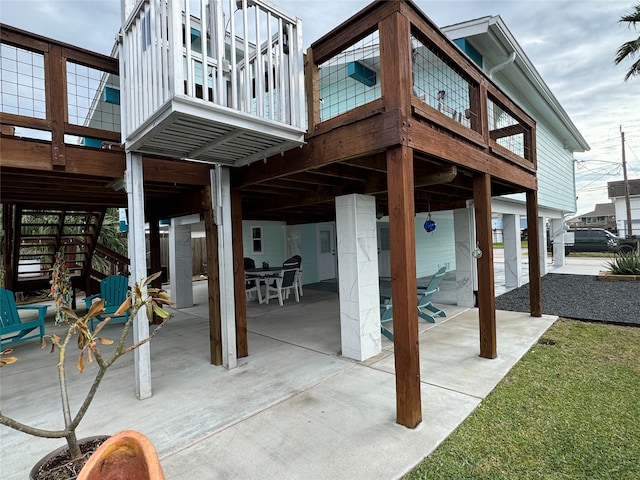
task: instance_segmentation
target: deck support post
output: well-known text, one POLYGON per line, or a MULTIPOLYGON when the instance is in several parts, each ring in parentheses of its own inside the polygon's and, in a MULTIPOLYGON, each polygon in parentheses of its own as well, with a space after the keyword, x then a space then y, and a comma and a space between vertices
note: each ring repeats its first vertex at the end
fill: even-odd
MULTIPOLYGON (((161 250, 160 227, 158 219, 151 219, 148 221, 149 227, 149 239, 150 261, 150 267, 151 275, 161 271, 161 250)), ((153 281, 151 285, 155 288, 162 289, 162 275, 153 281)))
POLYGON ((221 166, 216 166, 215 170, 211 170, 211 180, 214 218, 218 228, 218 265, 219 269, 220 309, 222 344, 222 359, 224 367, 231 369, 237 366, 236 328, 235 321, 235 308, 232 228, 230 171, 229 167, 221 166))
POLYGON ((193 306, 193 254, 191 240, 191 225, 180 224, 180 218, 173 218, 169 230, 169 268, 171 275, 171 287, 172 299, 175 303, 175 308, 187 308, 193 306))
POLYGON ((527 220, 528 230, 528 248, 529 270, 530 306, 530 312, 533 317, 542 317, 542 297, 540 271, 540 255, 537 190, 527 190, 526 195, 527 220))
POLYGON ((214 365, 222 365, 222 335, 220 309, 220 300, 218 254, 218 229, 214 219, 214 214, 213 187, 210 185, 204 189, 203 195, 207 264, 208 301, 209 323, 210 351, 210 363, 214 365))
POLYGON ((480 345, 480 357, 492 359, 497 357, 496 324, 495 297, 491 213, 491 176, 485 173, 477 173, 473 180, 473 189, 475 210, 477 246, 482 254, 477 258, 478 278, 478 298, 480 345))
POLYGON ((469 308, 476 307, 474 293, 477 288, 477 277, 476 264, 475 260, 472 256, 472 251, 475 246, 474 210, 470 200, 466 208, 454 210, 455 259, 456 261, 456 293, 457 305, 469 308))
MULTIPOLYGON (((126 152, 126 161, 125 181, 128 204, 128 249, 130 260, 130 271, 131 275, 129 281, 131 286, 147 277, 145 225, 144 208, 144 185, 142 158, 142 154, 134 152, 126 152)), ((152 394, 151 381, 150 341, 134 350, 136 395, 140 399, 150 398, 152 394)), ((133 338, 134 344, 149 336, 149 320, 145 309, 140 309, 133 323, 133 338)))
POLYGON ((413 429, 422 421, 420 367, 418 329, 418 317, 416 313, 417 289, 415 258, 415 217, 413 162, 413 150, 405 145, 387 150, 387 172, 389 215, 390 252, 393 307, 394 352, 396 379, 396 419, 398 423, 413 429))
POLYGON ((232 239, 233 245, 233 262, 235 301, 236 337, 237 355, 239 359, 249 355, 248 349, 247 326, 247 303, 245 289, 244 255, 243 251, 242 224, 242 195, 237 191, 231 191, 231 198, 232 239))
MULTIPOLYGON (((552 241, 553 259, 553 263, 554 267, 560 267, 566 265, 566 259, 564 250, 565 246, 564 233, 565 235, 565 225, 562 217, 556 219, 552 219, 550 223, 550 233, 552 241)), ((543 244, 542 248, 544 248, 543 244)))

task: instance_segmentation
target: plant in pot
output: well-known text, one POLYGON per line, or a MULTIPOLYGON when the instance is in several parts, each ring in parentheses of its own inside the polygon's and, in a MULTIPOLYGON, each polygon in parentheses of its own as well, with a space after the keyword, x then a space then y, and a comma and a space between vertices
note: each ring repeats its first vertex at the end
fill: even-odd
MULTIPOLYGON (((91 437, 86 443, 76 437, 76 433, 78 426, 85 415, 107 371, 118 358, 148 342, 155 336, 164 323, 158 325, 148 337, 128 346, 127 338, 135 317, 140 309, 145 308, 150 319, 153 313, 167 321, 169 314, 163 307, 172 304, 167 292, 149 286, 151 282, 159 276, 159 272, 143 280, 140 284, 136 283, 130 295, 122 304, 113 316, 121 315, 128 311, 129 315, 113 352, 104 356, 99 346, 112 345, 113 341, 100 336, 101 330, 109 322, 111 317, 106 318, 96 325, 93 331, 89 328, 89 321, 104 311, 104 302, 101 300, 94 303, 84 316, 79 316, 60 299, 56 298, 57 321, 66 325, 66 333, 60 336, 55 334, 46 335, 43 342, 43 348, 50 342, 52 353, 57 352, 57 371, 60 397, 64 422, 64 428, 60 430, 46 430, 22 423, 6 415, 0 409, 0 424, 31 435, 47 438, 65 438, 67 444, 38 462, 31 472, 31 478, 35 480, 64 479, 75 479, 89 457, 108 437, 91 437), (97 366, 93 382, 76 413, 72 415, 67 384, 66 359, 73 338, 77 339, 76 343, 80 352, 75 365, 80 372, 84 371, 88 363, 96 362, 97 366), (51 469, 57 469, 55 473, 50 473, 51 469), (56 457, 49 461, 50 456, 56 457)), ((52 283, 52 292, 56 295, 67 290, 63 283, 70 280, 63 273, 63 265, 56 261, 52 283)), ((5 358, 0 366, 16 361, 14 357, 5 358)))

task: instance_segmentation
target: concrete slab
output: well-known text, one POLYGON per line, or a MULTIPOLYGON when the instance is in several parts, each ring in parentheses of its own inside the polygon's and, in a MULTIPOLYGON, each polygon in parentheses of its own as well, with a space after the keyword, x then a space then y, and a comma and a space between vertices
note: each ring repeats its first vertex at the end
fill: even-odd
MULTIPOLYGON (((383 353, 363 364, 339 356, 339 326, 336 294, 307 291, 299 304, 290 301, 285 307, 249 304, 249 357, 240 360, 238 368, 230 371, 209 364, 208 325, 206 314, 206 283, 196 281, 193 307, 174 312, 174 316, 152 343, 153 397, 139 402, 134 395, 132 355, 121 359, 108 373, 78 433, 83 436, 134 428, 149 436, 157 448, 168 479, 244 478, 373 479, 399 478, 438 446, 476 407, 482 399, 555 319, 548 317, 533 319, 526 314, 498 314, 498 359, 488 360, 478 358, 477 311, 447 307, 448 317, 436 324, 420 323, 423 422, 414 431, 395 424, 395 381, 392 343, 385 340, 383 353)), ((3 412, 36 426, 61 428, 54 359, 35 342, 16 346, 17 364, 0 369, 0 399, 3 412)), ((0 431, 0 444, 6 447, 0 460, 0 479, 21 480, 36 460, 64 442, 36 438, 2 427, 0 431)), ((76 401, 92 380, 91 374, 69 373, 69 386, 76 401)), ((116 326, 105 328, 104 335, 114 337, 120 329, 116 326)), ((47 324, 49 332, 57 328, 47 324)))

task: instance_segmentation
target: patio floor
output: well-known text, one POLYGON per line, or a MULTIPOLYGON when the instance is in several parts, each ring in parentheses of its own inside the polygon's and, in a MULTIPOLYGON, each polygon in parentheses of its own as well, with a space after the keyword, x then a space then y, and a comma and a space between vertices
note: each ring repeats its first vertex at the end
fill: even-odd
MULTIPOLYGON (((250 356, 239 361, 239 367, 231 371, 210 365, 209 358, 206 282, 194 282, 194 307, 177 310, 152 343, 153 397, 143 401, 135 399, 133 354, 122 358, 110 369, 78 432, 80 436, 110 434, 123 429, 137 429, 149 437, 155 444, 168 480, 189 479, 398 479, 438 446, 472 411, 557 317, 533 318, 524 313, 498 312, 498 359, 479 359, 478 310, 446 305, 447 317, 436 324, 420 323, 420 338, 423 422, 413 430, 395 424, 395 386, 393 344, 383 337, 383 353, 363 364, 341 357, 337 294, 305 288, 300 304, 290 300, 284 306, 248 304, 248 315, 250 356)), ((32 425, 61 429, 55 359, 35 341, 14 347, 18 362, 0 370, 0 398, 3 412, 32 425)), ((0 463, 0 478, 5 480, 24 479, 35 461, 64 442, 59 440, 39 439, 2 427, 0 437, 3 453, 0 463)), ((68 381, 72 397, 78 403, 92 380, 91 371, 81 374, 71 370, 68 381)), ((104 330, 106 336, 115 337, 120 329, 115 325, 104 330)), ((53 324, 47 325, 48 333, 55 330, 53 324)))

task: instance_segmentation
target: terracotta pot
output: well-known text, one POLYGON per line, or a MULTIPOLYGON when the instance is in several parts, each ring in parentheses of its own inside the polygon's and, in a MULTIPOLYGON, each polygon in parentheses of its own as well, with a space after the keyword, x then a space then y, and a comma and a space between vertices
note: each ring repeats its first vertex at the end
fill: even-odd
MULTIPOLYGON (((35 465, 31 470, 29 476, 29 480, 38 480, 38 472, 42 469, 45 464, 49 463, 59 456, 65 454, 69 448, 65 445, 51 452, 40 460, 35 465)), ((97 436, 82 438, 78 441, 82 452, 85 452, 87 447, 91 447, 97 444, 103 443, 105 441, 110 437, 106 435, 97 436)))
POLYGON ((147 437, 137 431, 127 430, 116 433, 105 441, 93 454, 83 468, 77 480, 165 480, 158 456, 152 443, 147 437))

